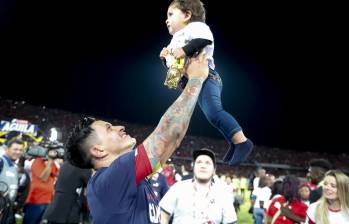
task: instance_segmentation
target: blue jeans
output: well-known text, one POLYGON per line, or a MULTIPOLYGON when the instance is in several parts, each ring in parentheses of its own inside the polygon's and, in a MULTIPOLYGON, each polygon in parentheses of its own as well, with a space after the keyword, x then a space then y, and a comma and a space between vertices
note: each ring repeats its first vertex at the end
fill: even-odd
POLYGON ((264 213, 264 209, 260 208, 254 208, 253 211, 253 216, 255 220, 255 224, 263 224, 264 213))
POLYGON ((224 110, 221 99, 221 94, 223 86, 222 81, 218 73, 210 68, 208 79, 204 83, 200 94, 198 100, 199 105, 208 120, 214 127, 218 129, 229 143, 231 143, 231 139, 233 135, 237 132, 242 130, 240 126, 234 117, 229 113, 224 110))
MULTIPOLYGON (((198 99, 199 106, 210 123, 212 125, 221 132, 225 139, 231 144, 232 140, 231 139, 234 134, 242 129, 234 117, 230 114, 224 110, 221 100, 221 94, 223 86, 222 81, 219 75, 215 70, 209 69, 209 75, 207 79, 204 83, 198 99)), ((188 82, 187 78, 183 76, 180 85, 183 90, 188 82)))
POLYGON ((24 213, 23 224, 40 224, 42 219, 42 217, 45 211, 48 206, 48 204, 26 204, 24 207, 24 213))

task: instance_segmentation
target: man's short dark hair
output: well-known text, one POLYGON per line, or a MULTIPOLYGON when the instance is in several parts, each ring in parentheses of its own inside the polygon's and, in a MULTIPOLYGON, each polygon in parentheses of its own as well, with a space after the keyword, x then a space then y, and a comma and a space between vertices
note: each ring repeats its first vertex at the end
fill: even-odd
POLYGON ((331 164, 328 160, 324 159, 312 159, 311 161, 310 159, 309 166, 312 167, 317 167, 323 169, 325 172, 331 169, 332 169, 332 165, 331 164))
POLYGON ((16 138, 14 138, 10 139, 10 140, 6 142, 6 146, 9 147, 11 147, 13 143, 14 144, 25 145, 24 141, 20 139, 16 138))
POLYGON ((70 134, 66 143, 65 151, 66 159, 73 165, 82 168, 93 168, 92 160, 91 155, 88 151, 89 150, 86 146, 87 139, 93 134, 94 130, 90 126, 96 119, 89 117, 85 117, 80 119, 79 123, 74 127, 70 134))

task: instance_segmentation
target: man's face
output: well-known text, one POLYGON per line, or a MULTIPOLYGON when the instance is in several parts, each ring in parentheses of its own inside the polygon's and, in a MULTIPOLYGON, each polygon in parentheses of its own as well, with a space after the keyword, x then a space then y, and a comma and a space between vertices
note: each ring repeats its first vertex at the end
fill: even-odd
POLYGON ((316 184, 318 184, 321 180, 321 172, 320 168, 316 167, 309 167, 307 176, 310 178, 311 183, 316 184))
POLYGON ((197 180, 201 182, 207 182, 211 180, 215 172, 215 168, 212 160, 209 156, 205 155, 201 155, 197 157, 194 164, 194 175, 197 180))
POLYGON ((6 149, 6 153, 5 153, 7 156, 8 157, 13 161, 15 161, 20 158, 24 151, 24 145, 22 144, 13 143, 6 149))
POLYGON ((91 128, 94 129, 97 136, 99 140, 98 145, 109 154, 118 155, 122 154, 130 150, 134 147, 136 143, 136 139, 129 136, 125 131, 125 127, 123 126, 114 126, 107 122, 99 120, 97 120, 91 124, 91 128))

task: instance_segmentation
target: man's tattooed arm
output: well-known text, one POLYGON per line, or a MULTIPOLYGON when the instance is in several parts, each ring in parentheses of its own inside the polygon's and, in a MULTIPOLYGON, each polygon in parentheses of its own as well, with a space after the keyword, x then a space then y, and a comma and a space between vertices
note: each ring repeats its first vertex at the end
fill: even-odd
POLYGON ((162 117, 158 125, 154 131, 143 143, 148 154, 149 160, 154 169, 158 163, 158 162, 165 163, 179 145, 184 137, 189 125, 190 121, 192 115, 205 78, 191 78, 188 82, 185 88, 182 93, 174 103, 170 106, 166 112, 162 117))

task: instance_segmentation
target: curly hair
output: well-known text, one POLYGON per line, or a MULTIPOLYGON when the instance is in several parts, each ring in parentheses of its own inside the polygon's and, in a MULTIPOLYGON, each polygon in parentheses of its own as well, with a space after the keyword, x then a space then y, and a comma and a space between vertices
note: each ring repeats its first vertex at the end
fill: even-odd
POLYGON ((187 12, 191 12, 192 14, 191 19, 190 17, 190 22, 194 22, 197 21, 201 22, 205 22, 206 18, 206 14, 205 10, 204 5, 200 0, 173 0, 170 5, 170 6, 174 6, 179 9, 183 12, 185 13, 187 12))
POLYGON ((313 167, 317 167, 322 168, 322 169, 326 171, 325 172, 331 169, 332 169, 332 165, 331 164, 328 160, 324 159, 312 159, 311 161, 310 159, 309 166, 313 167))
POLYGON ((298 199, 298 190, 300 183, 299 179, 296 177, 292 175, 289 175, 284 178, 282 186, 282 194, 286 199, 287 201, 291 202, 298 199))

